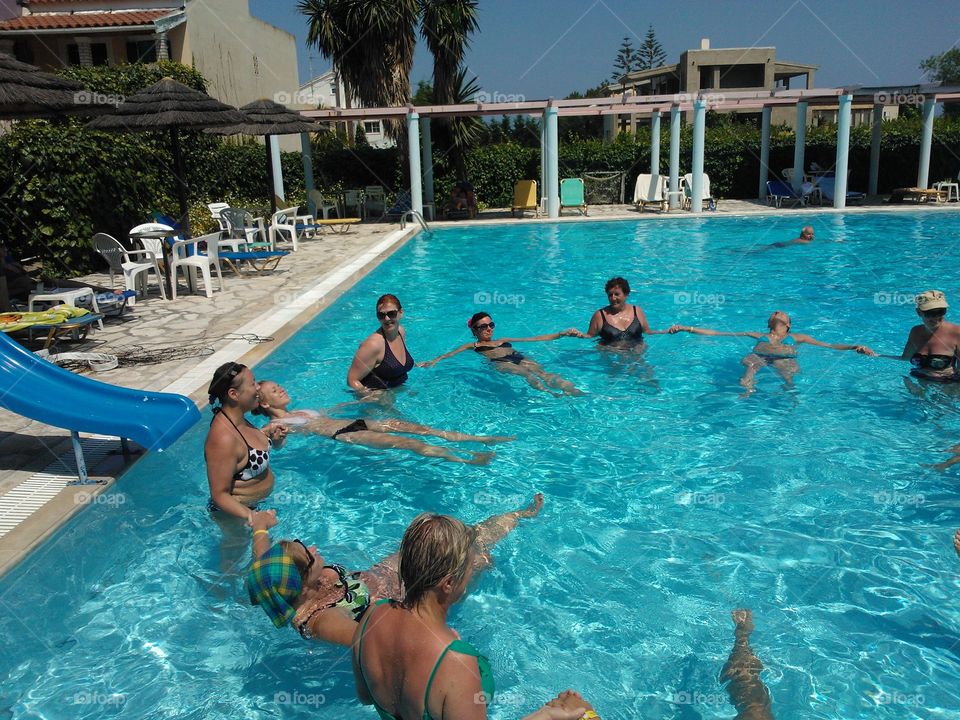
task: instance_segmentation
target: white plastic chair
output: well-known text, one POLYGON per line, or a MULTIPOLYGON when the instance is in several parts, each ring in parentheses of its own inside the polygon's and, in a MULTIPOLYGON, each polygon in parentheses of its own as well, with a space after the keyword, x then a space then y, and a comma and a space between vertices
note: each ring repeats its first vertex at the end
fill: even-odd
POLYGON ((640 174, 636 180, 633 202, 639 209, 642 213, 646 205, 659 205, 662 212, 666 207, 666 198, 664 193, 665 185, 665 177, 661 175, 640 174))
POLYGON ((216 203, 208 203, 207 206, 211 214, 218 224, 221 230, 225 231, 230 230, 226 222, 221 216, 221 211, 229 207, 229 204, 224 202, 218 202, 216 203))
POLYGON ((354 208, 356 213, 353 217, 360 217, 365 220, 366 216, 362 190, 345 190, 343 198, 343 205, 340 213, 341 217, 351 217, 348 213, 348 208, 354 208))
MULTIPOLYGON (((683 176, 682 186, 684 193, 684 206, 688 209, 692 208, 693 173, 688 173, 683 176)), ((710 180, 708 174, 703 172, 701 182, 702 202, 711 203, 717 202, 711 195, 710 186, 710 180)))
POLYGON ((212 286, 211 267, 215 270, 218 280, 218 290, 223 291, 223 282, 219 262, 219 249, 218 245, 222 233, 220 231, 188 240, 180 240, 174 243, 170 269, 172 298, 177 299, 177 270, 182 267, 185 279, 190 286, 191 279, 188 273, 200 272, 203 276, 206 298, 212 298, 212 286), (206 254, 201 254, 198 245, 206 242, 206 254), (188 254, 187 249, 191 244, 194 248, 194 254, 188 254))
POLYGON ((332 210, 337 210, 337 205, 335 201, 326 198, 321 194, 319 190, 311 190, 309 194, 309 198, 313 202, 316 212, 321 215, 323 219, 329 219, 329 212, 332 210))
POLYGON ((297 214, 298 207, 294 206, 285 209, 281 209, 272 215, 269 231, 270 242, 275 249, 277 242, 284 239, 285 235, 291 242, 295 253, 298 248, 298 233, 296 228, 297 214))
POLYGON ((385 195, 383 187, 378 185, 366 186, 364 190, 364 211, 367 217, 371 216, 382 217, 385 213, 386 209, 385 204, 385 195), (371 212, 371 205, 374 208, 371 212))
MULTIPOLYGON (((147 250, 137 251, 129 251, 125 248, 113 237, 104 233, 97 233, 93 239, 94 249, 108 262, 111 286, 114 282, 114 274, 119 273, 124 276, 125 290, 142 291, 146 296, 147 288, 147 280, 151 270, 155 271, 162 298, 166 299, 165 290, 156 254, 147 250), (136 257, 146 258, 137 262, 136 257)), ((131 298, 131 305, 135 304, 135 298, 131 298)))

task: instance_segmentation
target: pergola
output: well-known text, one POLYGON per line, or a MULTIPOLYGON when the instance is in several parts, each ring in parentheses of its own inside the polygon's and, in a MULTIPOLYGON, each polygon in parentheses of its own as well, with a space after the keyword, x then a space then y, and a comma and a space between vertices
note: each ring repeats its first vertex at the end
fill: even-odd
MULTIPOLYGON (((692 112, 693 134, 691 169, 693 180, 691 190, 692 212, 702 212, 705 115, 708 109, 720 112, 750 109, 761 110, 760 174, 758 184, 758 199, 766 199, 769 164, 771 109, 777 105, 795 106, 797 114, 794 167, 803 169, 807 110, 811 107, 834 107, 838 108, 834 208, 843 208, 846 204, 851 109, 854 103, 873 105, 871 150, 868 194, 877 195, 882 118, 884 105, 913 103, 922 105, 922 130, 917 187, 926 189, 929 183, 929 164, 936 102, 960 99, 960 87, 934 85, 834 88, 762 91, 702 91, 696 94, 642 96, 626 95, 603 98, 426 106, 367 108, 333 108, 301 112, 306 117, 319 121, 406 120, 408 134, 411 199, 412 208, 422 214, 424 202, 433 203, 433 174, 430 120, 435 117, 532 115, 541 117, 541 184, 549 218, 559 217, 558 137, 557 120, 560 116, 605 116, 630 115, 649 116, 651 128, 651 174, 659 174, 661 115, 670 115, 669 182, 671 208, 678 203, 681 112, 692 112)), ((797 191, 802 180, 802 171, 793 174, 797 191)))

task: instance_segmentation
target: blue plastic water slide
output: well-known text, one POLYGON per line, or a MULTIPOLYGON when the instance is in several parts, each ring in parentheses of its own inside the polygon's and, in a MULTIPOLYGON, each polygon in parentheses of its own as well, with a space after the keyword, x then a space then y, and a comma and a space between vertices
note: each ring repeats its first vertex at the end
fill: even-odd
POLYGON ((25 417, 53 426, 70 430, 77 448, 77 432, 97 433, 132 440, 149 450, 162 450, 168 447, 201 417, 196 405, 187 397, 176 394, 149 392, 111 385, 72 373, 45 360, 0 333, 0 407, 25 417))

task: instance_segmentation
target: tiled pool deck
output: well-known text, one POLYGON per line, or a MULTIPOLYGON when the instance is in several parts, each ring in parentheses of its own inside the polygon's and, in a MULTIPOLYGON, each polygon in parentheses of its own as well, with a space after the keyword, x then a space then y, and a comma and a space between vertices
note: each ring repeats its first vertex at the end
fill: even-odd
MULTIPOLYGON (((275 273, 239 278, 231 273, 224 275, 225 289, 209 299, 202 295, 178 295, 177 301, 162 301, 155 289, 121 320, 111 319, 83 345, 66 347, 62 351, 112 352, 133 345, 149 350, 201 346, 213 349, 213 354, 154 364, 123 367, 90 375, 96 380, 144 390, 175 392, 192 397, 201 407, 206 403, 205 389, 214 368, 231 359, 254 365, 417 232, 412 225, 402 232, 397 224, 363 223, 345 235, 329 234, 301 243, 299 251, 284 259, 275 273), (272 337, 274 341, 258 344, 227 337, 241 335, 272 337)), ((0 515, 16 487, 70 451, 69 433, 0 410, 0 515)), ((81 498, 90 496, 91 486, 63 490, 3 537, 0 547, 0 575, 82 506, 81 498)), ((562 221, 630 219, 648 221, 692 216, 685 212, 636 212, 631 206, 595 206, 586 219, 566 212, 562 221)), ((704 213, 704 217, 763 213, 796 214, 798 231, 806 214, 830 211, 826 208, 774 210, 756 201, 722 201, 716 213, 704 213)), ((117 455, 89 469, 92 476, 112 481, 123 471, 123 463, 117 455)), ((535 221, 510 219, 508 211, 484 211, 474 223, 535 221)), ((863 210, 914 210, 925 206, 891 206, 868 202, 863 210)), ((109 286, 109 278, 105 274, 86 277, 91 282, 109 286)), ((960 210, 960 203, 950 203, 949 209, 960 210)), ((459 224, 437 222, 435 227, 459 224)), ((930 209, 946 206, 929 204, 930 209)))

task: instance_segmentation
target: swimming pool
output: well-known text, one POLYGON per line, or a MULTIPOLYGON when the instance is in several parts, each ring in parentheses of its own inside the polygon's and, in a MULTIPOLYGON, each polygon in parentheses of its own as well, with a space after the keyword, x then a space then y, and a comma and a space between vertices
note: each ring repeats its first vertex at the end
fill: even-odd
MULTIPOLYGON (((574 380, 588 396, 556 399, 496 372, 472 351, 414 373, 396 399, 396 413, 407 419, 474 433, 517 433, 487 469, 297 437, 274 457, 282 535, 313 540, 328 559, 361 569, 395 549, 406 524, 423 509, 452 513, 472 522, 526 503, 537 489, 546 494, 545 510, 497 546, 495 563, 451 616, 452 624, 492 660, 499 692, 490 716, 499 720, 520 717, 566 686, 580 689, 609 718, 723 718, 735 714, 716 678, 732 646, 731 608, 751 607, 757 627, 752 639, 778 718, 955 718, 960 707, 960 581, 949 535, 960 523, 956 473, 926 469, 960 439, 957 403, 936 391, 918 398, 903 387, 904 363, 803 346, 794 390, 763 370, 753 397, 739 400, 740 359, 752 344, 747 339, 683 336, 653 336, 641 364, 597 350, 590 341, 568 339, 523 347, 546 368, 574 380)), ((908 294, 938 286, 955 302, 960 214, 937 211, 477 227, 438 231, 412 240, 258 367, 257 377, 282 381, 301 407, 325 407, 347 399, 343 382, 352 351, 375 325, 372 303, 386 291, 403 300, 410 352, 420 361, 471 339, 464 322, 476 309, 487 309, 497 321, 497 337, 533 335, 573 326, 585 329, 610 275, 625 275, 655 329, 677 322, 733 330, 760 330, 774 308, 790 312, 794 330, 831 342, 864 342, 880 352, 898 354, 915 317, 908 294), (749 248, 791 238, 809 221, 817 229, 815 244, 761 252, 749 248)), ((150 456, 0 581, 0 717, 237 718, 376 717, 355 702, 348 653, 276 630, 246 602, 238 574, 221 572, 220 533, 204 511, 203 422, 166 453, 150 456)))

